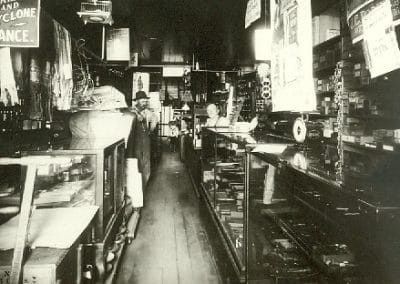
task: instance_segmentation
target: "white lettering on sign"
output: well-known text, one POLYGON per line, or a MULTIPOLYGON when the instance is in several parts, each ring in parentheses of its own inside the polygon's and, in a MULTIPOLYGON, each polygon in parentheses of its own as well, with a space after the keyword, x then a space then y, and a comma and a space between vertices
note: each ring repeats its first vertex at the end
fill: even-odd
POLYGON ((40 0, 0 0, 0 46, 15 47, 39 47, 39 27, 40 5, 40 0))
POLYGON ((0 4, 6 4, 14 2, 16 2, 16 0, 0 0, 0 4))
POLYGON ((12 11, 9 13, 0 14, 0 21, 7 23, 11 21, 14 21, 18 19, 25 18, 35 18, 37 9, 35 8, 25 8, 23 9, 19 9, 15 11, 12 11))
POLYGON ((29 42, 29 31, 27 30, 6 30, 0 29, 0 41, 9 42, 29 42))
POLYGON ((0 7, 0 11, 4 11, 8 10, 17 9, 19 7, 19 3, 17 2, 13 2, 15 3, 5 4, 1 5, 0 7))

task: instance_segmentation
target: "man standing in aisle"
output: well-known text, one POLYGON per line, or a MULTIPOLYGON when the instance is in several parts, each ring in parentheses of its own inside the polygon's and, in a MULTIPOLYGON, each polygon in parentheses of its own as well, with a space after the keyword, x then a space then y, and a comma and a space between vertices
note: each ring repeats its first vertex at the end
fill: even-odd
POLYGON ((143 200, 142 193, 137 191, 137 177, 136 172, 139 171, 142 177, 142 189, 145 188, 150 175, 151 169, 150 170, 151 162, 150 156, 151 150, 150 144, 151 146, 150 136, 151 132, 156 128, 157 122, 155 115, 148 108, 148 99, 149 99, 144 91, 137 91, 135 100, 137 104, 131 108, 130 112, 133 117, 131 129, 128 139, 126 156, 128 161, 127 170, 127 179, 128 193, 130 188, 136 188, 136 194, 134 193, 130 194, 133 202, 134 207, 143 207, 143 200))

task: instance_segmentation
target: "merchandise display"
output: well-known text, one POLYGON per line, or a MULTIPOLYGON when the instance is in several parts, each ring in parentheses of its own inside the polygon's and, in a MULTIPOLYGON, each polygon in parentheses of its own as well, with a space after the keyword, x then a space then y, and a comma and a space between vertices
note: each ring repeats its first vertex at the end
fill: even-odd
POLYGON ((208 149, 203 151, 203 174, 201 194, 208 205, 208 213, 215 217, 215 225, 221 232, 219 242, 226 243, 225 249, 232 255, 231 262, 234 271, 240 271, 237 275, 238 281, 250 281, 278 279, 284 283, 343 283, 381 283, 381 278, 387 283, 392 283, 398 276, 395 268, 397 261, 397 241, 399 234, 394 227, 398 226, 400 209, 395 187, 400 183, 392 169, 383 173, 379 168, 385 169, 384 163, 390 163, 390 168, 397 168, 395 159, 389 161, 383 157, 373 163, 377 166, 373 169, 367 167, 368 159, 361 165, 362 160, 354 157, 358 153, 346 149, 345 164, 350 165, 354 159, 358 164, 343 169, 344 181, 338 181, 329 159, 335 159, 332 153, 324 152, 294 144, 282 144, 279 138, 266 134, 253 134, 231 133, 213 129, 203 129, 203 141, 210 140, 208 149), (390 187, 385 180, 377 177, 386 176, 393 183, 390 187), (386 254, 381 254, 383 247, 386 254))
POLYGON ((267 0, 193 1, 146 0, 90 1, 69 5, 60 0, 26 1, 0 0, 0 283, 81 284, 143 283, 306 284, 397 284, 400 278, 400 96, 400 0, 267 0), (124 250, 137 236, 140 241, 122 257, 124 250), (127 266, 119 267, 120 259, 126 259, 127 266), (109 32, 121 30, 124 37, 109 32), (86 10, 85 22, 80 16, 86 10))
MULTIPOLYGON (((44 243, 48 245, 54 243, 55 254, 63 257, 67 254, 72 254, 74 265, 80 270, 74 272, 74 279, 82 279, 80 272, 89 267, 95 267, 97 271, 102 273, 97 276, 104 280, 113 277, 112 269, 107 269, 118 265, 120 255, 123 248, 121 241, 124 237, 123 229, 126 231, 124 221, 125 189, 124 178, 125 156, 125 144, 123 140, 116 141, 92 140, 72 140, 58 149, 52 149, 52 151, 31 151, 22 153, 22 159, 40 162, 37 169, 34 185, 34 204, 39 211, 33 217, 33 233, 38 231, 48 232, 44 237, 36 233, 33 237, 34 244, 41 251, 44 243), (67 239, 70 245, 66 248, 62 241, 68 234, 53 241, 48 240, 57 236, 46 224, 53 227, 64 223, 66 218, 65 210, 74 210, 68 215, 74 218, 80 208, 94 208, 98 211, 90 223, 91 228, 87 229, 88 225, 78 227, 78 223, 69 223, 77 225, 69 231, 75 239, 67 239), (60 215, 58 219, 43 219, 43 214, 39 214, 42 210, 50 210, 53 217, 60 215), (76 242, 86 231, 88 231, 86 239, 76 242), (109 257, 110 253, 117 256, 110 261, 109 257), (77 249, 82 253, 80 257, 76 256, 77 249), (79 258, 90 254, 94 257, 79 258), (81 231, 75 231, 82 227, 81 231)), ((21 196, 21 169, 13 166, 2 166, 1 172, 11 174, 9 178, 2 182, 2 198, 0 198, 0 206, 4 208, 19 205, 21 196)), ((1 215, 2 223, 16 214, 8 214, 6 219, 1 215)), ((37 260, 29 258, 27 262, 37 266, 37 260)), ((3 225, 7 226, 19 223, 12 220, 3 225)), ((84 222, 85 211, 81 211, 81 217, 84 222)), ((30 271, 35 275, 36 269, 30 271)), ((46 258, 42 261, 52 261, 46 258)), ((54 282, 41 282, 45 283, 56 283, 54 282)), ((39 255, 44 252, 38 251, 39 255)), ((56 260, 61 263, 62 259, 56 260)), ((63 232, 59 228, 58 232, 63 232)), ((2 262, 2 266, 7 264, 2 262)))

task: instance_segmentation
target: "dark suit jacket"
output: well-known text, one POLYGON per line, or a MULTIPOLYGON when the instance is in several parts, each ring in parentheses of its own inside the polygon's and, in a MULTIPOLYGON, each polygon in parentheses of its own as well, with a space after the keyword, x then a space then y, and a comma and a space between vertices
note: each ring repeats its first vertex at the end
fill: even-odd
POLYGON ((131 129, 128 139, 127 144, 126 158, 134 158, 138 159, 138 164, 139 170, 143 176, 143 185, 146 185, 150 175, 150 161, 151 163, 150 154, 150 135, 147 122, 143 116, 136 111, 130 112, 133 117, 131 129))

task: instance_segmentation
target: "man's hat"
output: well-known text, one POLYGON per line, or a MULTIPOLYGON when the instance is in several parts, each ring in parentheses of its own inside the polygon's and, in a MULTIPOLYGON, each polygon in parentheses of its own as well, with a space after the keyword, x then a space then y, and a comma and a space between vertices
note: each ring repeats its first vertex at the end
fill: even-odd
POLYGON ((144 91, 138 91, 137 93, 136 91, 136 96, 135 100, 144 99, 149 99, 144 91))

